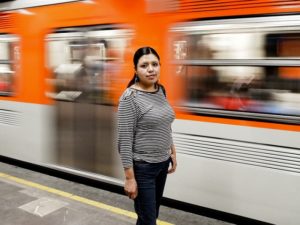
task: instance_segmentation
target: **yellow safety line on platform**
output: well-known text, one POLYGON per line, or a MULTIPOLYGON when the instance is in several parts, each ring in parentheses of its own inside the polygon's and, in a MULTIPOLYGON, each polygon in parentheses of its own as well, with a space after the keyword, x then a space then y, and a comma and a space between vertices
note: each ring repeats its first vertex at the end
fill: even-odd
MULTIPOLYGON (((0 172, 0 177, 4 178, 5 179, 13 181, 20 184, 38 189, 52 193, 83 203, 99 208, 107 210, 111 212, 129 217, 135 219, 137 218, 137 215, 133 212, 122 209, 115 207, 99 202, 82 197, 66 192, 53 188, 49 187, 23 179, 16 177, 3 173, 0 172)), ((158 220, 158 225, 175 225, 170 223, 163 221, 158 220)))

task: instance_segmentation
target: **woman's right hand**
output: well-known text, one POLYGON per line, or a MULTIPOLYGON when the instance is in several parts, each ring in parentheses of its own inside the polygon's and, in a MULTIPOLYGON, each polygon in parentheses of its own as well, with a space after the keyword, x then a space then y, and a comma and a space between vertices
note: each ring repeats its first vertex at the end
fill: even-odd
POLYGON ((125 184, 124 189, 127 196, 131 199, 135 199, 137 197, 138 193, 137 184, 135 178, 129 178, 128 180, 128 177, 125 181, 125 184))

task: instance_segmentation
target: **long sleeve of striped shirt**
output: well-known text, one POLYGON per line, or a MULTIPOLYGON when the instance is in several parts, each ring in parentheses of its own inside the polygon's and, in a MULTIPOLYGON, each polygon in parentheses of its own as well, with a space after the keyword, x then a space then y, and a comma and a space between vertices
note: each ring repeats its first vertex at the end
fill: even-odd
POLYGON ((124 168, 129 168, 133 166, 133 149, 134 133, 136 124, 137 116, 137 109, 135 105, 133 97, 133 93, 128 92, 130 93, 125 93, 120 100, 119 106, 118 109, 118 148, 121 158, 122 163, 124 168))

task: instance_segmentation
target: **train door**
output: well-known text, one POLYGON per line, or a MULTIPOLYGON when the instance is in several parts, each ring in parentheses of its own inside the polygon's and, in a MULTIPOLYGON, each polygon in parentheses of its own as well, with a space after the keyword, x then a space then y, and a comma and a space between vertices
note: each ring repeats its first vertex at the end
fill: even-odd
POLYGON ((100 174, 113 177, 118 177, 115 171, 121 171, 117 168, 120 163, 116 160, 115 131, 114 106, 113 101, 114 87, 120 67, 123 63, 124 51, 128 41, 129 35, 129 30, 120 29, 110 26, 92 26, 94 27, 74 28, 67 28, 56 30, 56 32, 48 35, 47 39, 48 55, 48 65, 52 73, 53 80, 51 80, 55 91, 47 94, 55 100, 57 112, 57 139, 58 163, 59 165, 100 174))

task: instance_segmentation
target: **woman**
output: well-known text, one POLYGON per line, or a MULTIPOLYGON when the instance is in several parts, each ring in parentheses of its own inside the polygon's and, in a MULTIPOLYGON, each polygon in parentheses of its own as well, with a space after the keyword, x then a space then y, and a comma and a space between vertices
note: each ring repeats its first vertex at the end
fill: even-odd
POLYGON ((175 147, 172 141, 171 124, 174 119, 174 112, 166 99, 164 89, 158 82, 160 74, 160 58, 156 51, 150 47, 144 47, 137 50, 133 58, 135 73, 127 88, 121 96, 118 111, 118 146, 125 173, 125 185, 124 189, 129 198, 134 200, 135 210, 138 216, 136 225, 156 225, 156 220, 158 216, 160 203, 162 197, 167 175, 167 173, 173 173, 177 167, 175 147), (171 161, 171 166, 169 167, 171 161))

